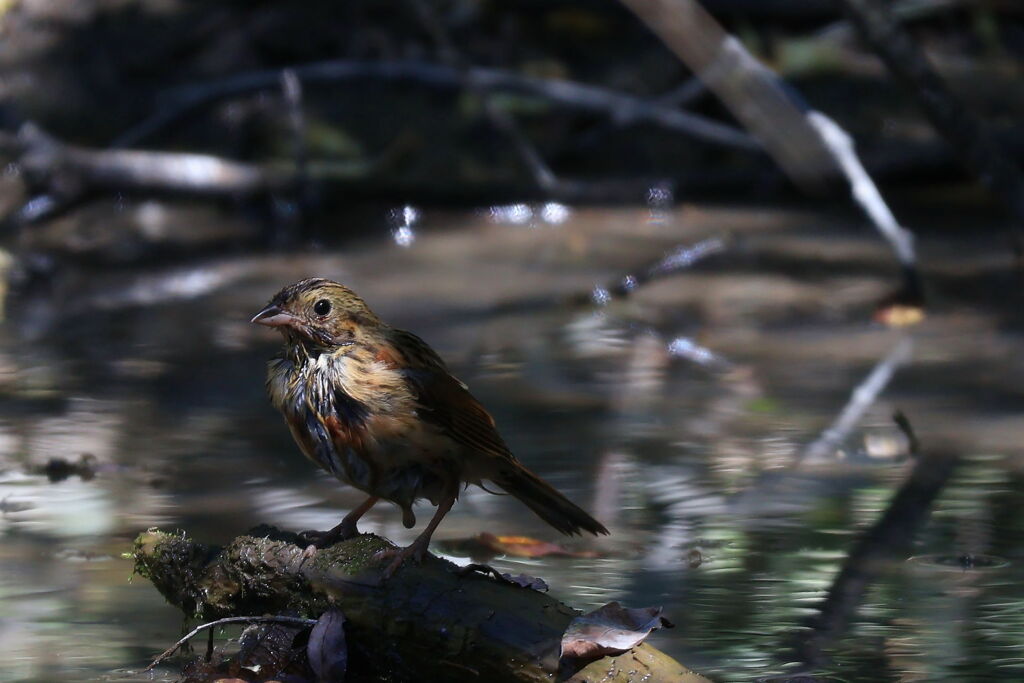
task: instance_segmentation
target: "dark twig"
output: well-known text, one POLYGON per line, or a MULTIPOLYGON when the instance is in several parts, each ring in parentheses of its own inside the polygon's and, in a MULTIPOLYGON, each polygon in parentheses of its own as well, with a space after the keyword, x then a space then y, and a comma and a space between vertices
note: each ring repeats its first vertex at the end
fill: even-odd
MULTIPOLYGON (((653 99, 653 103, 657 105, 672 108, 686 107, 707 92, 707 88, 698 77, 690 77, 684 82, 667 92, 653 99)), ((594 145, 611 132, 631 126, 637 123, 636 117, 632 114, 613 112, 611 119, 594 125, 589 129, 581 133, 573 143, 576 148, 583 148, 594 145)))
POLYGON ((242 623, 285 623, 309 626, 316 624, 318 620, 298 617, 278 616, 253 616, 249 617, 227 617, 203 624, 194 629, 157 657, 144 671, 150 671, 171 656, 181 647, 186 644, 189 640, 203 631, 227 624, 242 623))
POLYGON ((484 112, 493 127, 510 141, 540 190, 545 193, 556 194, 565 194, 564 189, 574 184, 559 179, 521 128, 513 115, 499 106, 496 102, 491 91, 479 87, 469 75, 470 66, 455 45, 436 13, 422 0, 408 0, 425 28, 431 35, 436 45, 442 60, 461 72, 467 88, 479 97, 484 112))
POLYGON ((53 139, 31 124, 23 124, 16 134, 0 131, 0 153, 14 155, 24 171, 30 196, 13 213, 0 217, 5 222, 9 220, 15 225, 33 224, 55 217, 82 202, 88 194, 75 177, 38 171, 41 166, 52 165, 54 153, 53 139))
MULTIPOLYGON (((762 146, 745 132, 704 117, 657 104, 648 99, 613 90, 572 81, 535 78, 499 69, 472 67, 462 71, 452 66, 411 61, 380 62, 337 60, 296 66, 291 69, 304 86, 368 80, 400 82, 408 81, 439 89, 456 90, 470 86, 485 91, 507 92, 538 98, 576 110, 612 116, 622 116, 694 137, 712 143, 759 152, 762 146)), ((219 80, 177 88, 165 94, 166 103, 160 113, 126 132, 115 141, 112 146, 130 146, 157 132, 198 108, 223 99, 276 87, 280 81, 279 69, 246 73, 219 80)))
POLYGON ((678 107, 683 107, 687 106, 695 101, 707 92, 707 88, 703 81, 696 77, 691 77, 666 93, 655 99, 656 103, 663 106, 678 107))
POLYGON ((913 456, 919 455, 920 451, 920 443, 912 426, 908 418, 901 410, 897 410, 893 415, 893 421, 908 440, 908 451, 913 456))
POLYGON ((533 177, 534 181, 541 190, 554 193, 558 191, 563 182, 556 175, 544 160, 536 148, 530 141, 511 114, 497 106, 490 95, 484 91, 481 95, 485 112, 494 127, 501 132, 510 140, 533 177))

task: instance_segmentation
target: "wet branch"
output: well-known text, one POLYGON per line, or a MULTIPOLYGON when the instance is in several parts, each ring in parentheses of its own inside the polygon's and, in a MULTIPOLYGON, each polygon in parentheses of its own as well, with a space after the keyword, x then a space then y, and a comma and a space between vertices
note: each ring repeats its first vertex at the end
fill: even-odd
MULTIPOLYGON (((134 554, 136 571, 151 581, 167 600, 190 616, 207 621, 244 615, 292 613, 303 619, 315 619, 334 606, 345 614, 349 672, 353 681, 365 676, 398 682, 431 680, 512 683, 553 680, 558 668, 562 635, 577 612, 546 594, 473 573, 462 573, 452 564, 429 555, 421 566, 405 565, 384 585, 377 583, 383 565, 376 554, 394 547, 384 539, 366 534, 315 552, 295 544, 296 536, 265 526, 220 548, 205 546, 181 535, 150 531, 137 537, 134 554)), ((633 681, 707 681, 646 643, 620 655, 597 659, 562 681, 604 680, 610 683, 633 681)))

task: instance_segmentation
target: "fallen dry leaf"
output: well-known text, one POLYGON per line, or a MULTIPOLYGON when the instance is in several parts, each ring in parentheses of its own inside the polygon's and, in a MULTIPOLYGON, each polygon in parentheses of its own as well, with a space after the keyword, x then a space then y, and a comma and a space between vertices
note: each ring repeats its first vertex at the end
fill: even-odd
POLYGON ((345 679, 347 667, 347 646, 344 628, 345 619, 340 609, 332 608, 322 614, 310 633, 307 649, 308 660, 320 683, 339 683, 345 679))
POLYGON ((574 551, 557 544, 525 536, 499 536, 484 532, 470 538, 444 541, 442 545, 446 551, 470 556, 475 559, 490 559, 499 555, 530 558, 553 556, 580 558, 598 557, 598 553, 588 550, 574 551))
POLYGON ((660 626, 671 627, 671 623, 663 617, 661 607, 638 608, 632 609, 623 607, 617 602, 611 602, 589 613, 574 618, 563 635, 561 646, 561 657, 589 660, 625 652, 640 644, 652 631, 660 626))

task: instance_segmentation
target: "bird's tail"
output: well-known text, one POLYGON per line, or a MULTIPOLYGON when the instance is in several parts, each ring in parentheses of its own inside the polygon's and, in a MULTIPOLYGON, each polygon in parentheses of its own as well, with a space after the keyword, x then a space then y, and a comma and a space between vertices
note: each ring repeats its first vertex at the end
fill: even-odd
POLYGON ((522 502, 546 522, 559 531, 568 535, 576 534, 586 531, 596 535, 609 533, 605 527, 551 486, 526 468, 516 463, 514 468, 503 471, 493 482, 522 502))

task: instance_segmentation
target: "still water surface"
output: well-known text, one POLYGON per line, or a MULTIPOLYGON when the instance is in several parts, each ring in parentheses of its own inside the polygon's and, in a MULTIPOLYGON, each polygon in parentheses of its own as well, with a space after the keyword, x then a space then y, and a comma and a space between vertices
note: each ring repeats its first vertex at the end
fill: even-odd
MULTIPOLYGON (((314 471, 300 455, 263 394, 263 367, 279 340, 246 321, 281 285, 314 274, 350 283, 386 319, 427 339, 492 412, 511 447, 527 465, 589 509, 613 531, 595 559, 494 559, 500 570, 542 576, 556 597, 585 610, 615 599, 632 606, 662 605, 677 627, 654 634, 654 644, 715 680, 780 680, 804 672, 823 680, 1016 680, 1024 678, 1024 491, 1022 479, 1024 357, 1015 277, 1000 242, 925 233, 920 242, 932 304, 927 320, 910 330, 890 330, 872 321, 872 308, 896 283, 889 253, 854 218, 772 208, 683 207, 677 210, 579 210, 552 206, 403 216, 408 225, 381 224, 342 245, 263 255, 237 254, 142 269, 71 265, 50 289, 10 302, 0 344, 0 679, 24 681, 137 680, 139 669, 180 635, 181 618, 122 557, 137 532, 158 524, 215 544, 262 522, 294 530, 331 527, 361 497, 314 471), (857 541, 883 514, 913 465, 907 437, 891 420, 896 409, 908 416, 925 454, 939 451, 959 462, 911 544, 873 558, 863 586, 828 629, 809 627, 857 541), (676 248, 721 238, 725 249, 687 270, 610 299, 602 290, 676 248), (871 372, 878 395, 835 441, 816 442, 871 372), (85 453, 96 476, 52 481, 38 469, 54 457, 76 462, 85 453)), ((561 540, 514 500, 469 490, 434 537, 440 542, 487 532, 561 540)), ((414 538, 395 509, 381 504, 361 524, 402 544, 414 538)), ((178 669, 167 667, 156 678, 173 680, 178 669)))

